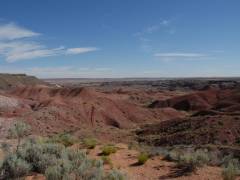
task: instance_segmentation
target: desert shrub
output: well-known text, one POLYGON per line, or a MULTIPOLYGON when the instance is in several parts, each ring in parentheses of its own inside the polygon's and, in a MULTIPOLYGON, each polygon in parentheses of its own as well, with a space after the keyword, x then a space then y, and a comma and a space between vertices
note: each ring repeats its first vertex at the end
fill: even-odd
POLYGON ((22 138, 27 135, 29 134, 30 130, 30 126, 24 123, 25 122, 17 121, 9 130, 9 137, 16 138, 22 138))
POLYGON ((58 180, 62 179, 61 167, 59 166, 52 166, 48 168, 47 167, 45 174, 46 179, 48 180, 52 179, 50 180, 58 180))
POLYGON ((106 175, 105 179, 108 180, 126 180, 127 179, 126 175, 125 175, 119 171, 117 170, 112 170, 106 175))
POLYGON ((11 145, 5 142, 4 142, 2 143, 1 144, 1 149, 2 149, 4 153, 9 153, 11 149, 11 145))
POLYGON ((67 147, 69 146, 73 146, 72 145, 78 142, 77 139, 68 133, 61 133, 59 134, 58 134, 54 136, 49 138, 48 141, 50 143, 57 143, 62 144, 67 147))
POLYGON ((235 180, 237 175, 239 175, 239 166, 238 166, 233 162, 231 162, 227 165, 228 166, 224 168, 222 172, 222 176, 224 180, 235 180))
POLYGON ((209 163, 210 161, 210 157, 208 153, 203 150, 200 149, 195 151, 186 151, 186 152, 178 150, 179 149, 173 149, 175 150, 171 150, 170 152, 166 154, 165 159, 172 161, 174 161, 180 164, 185 164, 189 163, 193 164, 197 166, 202 166, 209 163))
POLYGON ((1 174, 3 179, 18 178, 23 176, 27 174, 31 169, 31 165, 29 164, 24 160, 20 158, 15 154, 11 154, 7 156, 3 161, 1 169, 1 174))
POLYGON ((166 154, 164 158, 165 160, 174 161, 179 161, 181 156, 184 154, 179 150, 175 149, 176 150, 171 150, 170 152, 166 153, 166 154))
POLYGON ((69 177, 68 179, 68 175, 71 174, 72 169, 72 165, 70 161, 66 159, 61 159, 56 165, 48 167, 45 172, 45 177, 46 175, 47 180, 57 180, 62 179, 66 180, 71 178, 69 177))
POLYGON ((201 151, 197 152, 190 153, 186 153, 181 156, 180 157, 179 163, 186 164, 191 164, 196 167, 203 166, 203 165, 208 163, 209 162, 209 158, 208 158, 207 154, 201 151))
POLYGON ((132 141, 128 144, 128 148, 129 150, 136 149, 140 146, 139 145, 137 142, 132 141))
POLYGON ((50 166, 45 172, 46 178, 50 180, 59 179, 69 179, 69 174, 73 175, 73 177, 77 177, 79 179, 98 179, 100 180, 103 176, 104 172, 102 166, 102 162, 100 161, 96 161, 88 159, 85 152, 79 151, 80 150, 65 149, 62 153, 62 158, 58 164, 54 166, 50 166))
POLYGON ((146 164, 144 163, 149 159, 149 155, 146 153, 140 153, 137 158, 138 160, 137 164, 140 165, 146 164))
POLYGON ((83 140, 83 144, 87 147, 86 148, 90 149, 94 149, 97 144, 97 140, 93 138, 86 138, 83 140))
POLYGON ((9 130, 9 137, 12 138, 17 138, 17 148, 16 150, 17 152, 21 143, 22 138, 28 135, 30 131, 30 126, 24 123, 25 122, 17 121, 9 130))
POLYGON ((27 142, 24 144, 23 145, 18 153, 19 157, 20 157, 25 160, 32 165, 33 170, 37 172, 44 173, 47 167, 52 166, 58 164, 58 159, 61 157, 62 151, 64 148, 64 146, 60 144, 51 144, 49 143, 39 144, 31 142, 27 142))
POLYGON ((231 154, 228 155, 223 157, 222 160, 221 164, 223 167, 227 167, 231 162, 234 166, 238 167, 236 166, 240 167, 240 163, 238 159, 234 158, 235 157, 231 154))
POLYGON ((222 158, 222 153, 220 151, 216 150, 212 151, 209 151, 208 154, 209 158, 209 162, 208 164, 212 166, 220 166, 222 162, 223 156, 222 158))
POLYGON ((84 160, 81 164, 76 170, 77 175, 80 179, 89 180, 87 179, 92 179, 101 180, 103 177, 104 176, 103 165, 102 161, 96 161, 88 159, 84 159, 84 160))
POLYGON ((47 154, 42 154, 38 161, 37 161, 33 164, 36 170, 37 171, 41 173, 44 173, 46 169, 50 166, 53 166, 58 164, 59 162, 59 161, 55 156, 47 154))
POLYGON ((104 147, 103 145, 102 152, 101 154, 105 156, 107 156, 111 154, 116 153, 117 149, 118 148, 113 145, 105 145, 104 147))
POLYGON ((148 152, 146 153, 150 156, 149 157, 159 156, 160 155, 166 157, 167 154, 168 156, 169 150, 167 148, 161 147, 157 147, 151 146, 153 147, 149 147, 147 151, 146 150, 145 148, 144 152, 148 152))
MULTIPOLYGON (((33 139, 28 140, 20 146, 19 151, 16 151, 8 155, 4 160, 2 166, 0 166, 0 179, 5 179, 16 178, 27 175, 30 171, 45 174, 47 180, 68 180, 77 179, 88 180, 92 179, 97 180, 102 180, 107 177, 103 169, 103 160, 92 160, 87 157, 86 152, 78 150, 67 148, 64 145, 60 144, 45 142, 40 143, 33 139)), ((111 147, 110 154, 116 151, 114 146, 111 147), (114 147, 112 150, 111 148, 114 147)))
POLYGON ((43 151, 43 153, 52 154, 58 157, 60 157, 62 153, 63 149, 64 151, 64 146, 60 144, 58 144, 46 143, 42 145, 43 151))
POLYGON ((85 152, 79 150, 67 149, 63 151, 62 154, 62 158, 67 159, 70 161, 71 161, 72 167, 74 169, 75 169, 79 168, 84 160, 87 159, 87 156, 85 152))
POLYGON ((210 158, 208 154, 208 152, 206 152, 203 150, 196 150, 198 151, 194 152, 194 154, 193 154, 197 162, 198 167, 199 166, 202 166, 208 164, 210 162, 210 158))
POLYGON ((200 167, 206 164, 210 161, 209 157, 207 153, 201 150, 197 150, 196 152, 189 152, 185 153, 182 155, 180 155, 179 160, 177 162, 178 166, 182 167, 183 168, 185 172, 192 172, 196 170, 198 166, 199 167, 200 167))

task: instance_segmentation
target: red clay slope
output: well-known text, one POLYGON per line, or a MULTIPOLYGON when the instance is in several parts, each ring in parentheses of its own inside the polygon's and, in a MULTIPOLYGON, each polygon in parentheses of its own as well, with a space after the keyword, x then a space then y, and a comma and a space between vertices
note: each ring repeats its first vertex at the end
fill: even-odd
POLYGON ((206 144, 229 145, 240 146, 240 92, 238 88, 234 90, 228 90, 208 91, 198 92, 198 93, 171 99, 169 104, 173 106, 173 107, 180 102, 185 101, 189 102, 190 107, 183 110, 200 110, 191 116, 180 119, 175 119, 150 125, 144 126, 141 130, 137 132, 140 141, 146 142, 150 144, 159 146, 166 145, 189 144, 193 144, 197 145, 206 144), (205 108, 209 108, 206 110, 201 110, 205 108), (200 102, 203 102, 200 107, 200 102), (203 104, 208 104, 204 107, 203 104), (195 105, 195 101, 197 101, 195 105))
POLYGON ((28 121, 37 132, 44 133, 49 133, 67 130, 75 130, 80 127, 93 128, 102 128, 105 126, 112 126, 118 128, 131 128, 135 127, 139 124, 157 122, 174 117, 182 116, 182 114, 170 108, 159 110, 153 110, 141 107, 124 100, 114 99, 110 95, 98 92, 90 88, 60 88, 38 87, 27 87, 23 88, 18 88, 10 94, 19 98, 27 99, 33 101, 29 104, 33 110, 31 112, 23 114, 22 117, 28 121))
POLYGON ((157 100, 150 104, 149 107, 152 108, 156 108, 171 107, 176 109, 177 110, 192 111, 196 111, 209 109, 211 108, 213 104, 217 103, 223 91, 219 90, 210 89, 210 90, 196 92, 181 96, 174 97, 166 100, 157 100))

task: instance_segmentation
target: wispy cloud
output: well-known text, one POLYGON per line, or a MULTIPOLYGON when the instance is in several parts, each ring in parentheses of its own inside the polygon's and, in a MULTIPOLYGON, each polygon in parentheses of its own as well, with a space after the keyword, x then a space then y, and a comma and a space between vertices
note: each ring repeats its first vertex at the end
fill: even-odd
POLYGON ((151 34, 165 28, 169 27, 169 26, 171 22, 170 20, 164 20, 160 21, 160 22, 153 25, 149 26, 145 28, 141 31, 138 32, 133 35, 135 36, 143 36, 149 34, 151 34))
POLYGON ((206 57, 206 56, 205 54, 195 53, 158 53, 154 54, 155 57, 159 57, 172 58, 191 58, 202 57, 206 57))
POLYGON ((0 40, 12 40, 16 39, 23 38, 31 37, 40 35, 40 34, 24 28, 18 26, 13 23, 7 23, 9 24, 4 24, 0 25, 0 40))
POLYGON ((70 48, 66 50, 66 54, 79 54, 83 53, 90 52, 98 50, 98 48, 92 47, 87 47, 83 48, 70 48))
POLYGON ((140 48, 145 52, 149 53, 153 51, 153 49, 154 49, 152 44, 153 44, 150 39, 153 34, 160 32, 162 33, 173 34, 177 31, 171 27, 171 20, 164 19, 166 20, 161 20, 161 21, 157 23, 146 27, 140 31, 133 34, 138 40, 140 44, 140 48))
POLYGON ((182 61, 186 60, 190 61, 195 60, 199 60, 214 59, 214 57, 213 57, 208 54, 199 53, 189 52, 170 52, 166 53, 154 53, 156 54, 152 55, 160 60, 168 62, 171 61, 177 61, 182 60, 182 61))
POLYGON ((12 23, 8 23, 10 24, 0 25, 0 55, 5 58, 6 62, 13 62, 23 60, 46 57, 64 55, 73 55, 90 52, 98 50, 97 48, 93 47, 84 47, 66 48, 62 46, 55 48, 49 48, 46 46, 38 42, 37 41, 36 39, 32 39, 32 37, 41 35, 38 33, 32 31, 25 28, 20 27, 12 23))

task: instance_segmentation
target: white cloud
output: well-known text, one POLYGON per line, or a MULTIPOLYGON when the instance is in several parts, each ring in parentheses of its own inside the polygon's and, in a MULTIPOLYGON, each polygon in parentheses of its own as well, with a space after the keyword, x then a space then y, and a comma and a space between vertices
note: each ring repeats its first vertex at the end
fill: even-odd
POLYGON ((158 53, 154 54, 155 57, 159 57, 172 58, 192 58, 201 57, 205 57, 206 55, 198 53, 158 53))
POLYGON ((192 53, 188 52, 190 53, 182 52, 184 53, 178 52, 170 52, 168 53, 155 53, 153 56, 157 57, 158 59, 166 62, 178 60, 184 60, 182 61, 186 60, 190 61, 195 60, 208 60, 213 59, 215 58, 207 54, 197 53, 192 53))
POLYGON ((159 30, 160 26, 161 25, 154 25, 147 27, 144 31, 143 33, 153 34, 152 33, 159 30))
POLYGON ((86 47, 84 48, 70 48, 66 50, 66 54, 78 54, 90 52, 98 50, 97 48, 93 47, 86 47))
POLYGON ((36 41, 31 39, 32 37, 40 35, 40 34, 24 28, 22 28, 12 23, 8 23, 10 24, 0 25, 0 56, 4 57, 6 61, 10 63, 22 60, 47 57, 53 56, 66 55, 71 55, 69 54, 75 55, 94 51, 98 50, 97 48, 93 47, 86 47, 66 48, 62 46, 61 46, 57 48, 49 48, 36 41))
POLYGON ((161 23, 161 25, 168 26, 170 24, 170 20, 162 20, 161 23))
POLYGON ((40 35, 40 34, 24 28, 18 26, 13 23, 8 23, 10 24, 6 24, 0 25, 0 40, 12 40, 22 38, 31 37, 40 35))
POLYGON ((48 49, 42 45, 32 42, 19 41, 16 41, 12 42, 4 42, 0 43, 0 55, 4 56, 7 62, 15 62, 15 61, 31 59, 41 57, 53 56, 61 54, 61 52, 64 48, 63 47, 51 49, 48 49))
POLYGON ((150 26, 146 27, 142 30, 133 34, 139 41, 140 45, 140 48, 145 52, 149 53, 153 51, 154 47, 152 41, 155 39, 151 40, 148 38, 150 37, 156 33, 161 32, 170 34, 174 34, 175 32, 175 30, 170 26, 171 24, 171 20, 164 19, 166 20, 162 20, 157 23, 150 26))
POLYGON ((160 30, 164 28, 164 29, 168 27, 170 25, 171 21, 169 20, 164 20, 160 21, 160 22, 153 25, 149 26, 145 28, 141 31, 138 32, 133 35, 136 36, 141 36, 139 37, 149 34, 151 34, 160 30))

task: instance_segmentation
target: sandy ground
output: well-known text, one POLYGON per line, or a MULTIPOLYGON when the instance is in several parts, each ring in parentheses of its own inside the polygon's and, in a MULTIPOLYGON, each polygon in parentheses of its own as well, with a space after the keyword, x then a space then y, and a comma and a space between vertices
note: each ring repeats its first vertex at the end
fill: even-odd
MULTIPOLYGON (((118 169, 123 172, 127 174, 130 180, 154 180, 165 179, 194 180, 217 180, 221 179, 221 168, 215 167, 211 167, 207 166, 197 170, 198 171, 191 175, 187 176, 176 176, 180 172, 175 167, 175 163, 171 162, 165 161, 159 156, 150 159, 143 165, 139 166, 135 165, 137 161, 137 157, 139 152, 135 150, 129 150, 126 144, 116 144, 119 149, 116 153, 109 156, 111 160, 113 168, 118 169)), ((89 155, 93 158, 102 158, 98 155, 101 151, 101 147, 97 146, 95 149, 90 151, 89 155)), ((105 165, 105 169, 110 169, 110 165, 105 165)))

